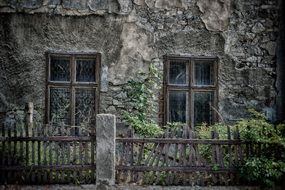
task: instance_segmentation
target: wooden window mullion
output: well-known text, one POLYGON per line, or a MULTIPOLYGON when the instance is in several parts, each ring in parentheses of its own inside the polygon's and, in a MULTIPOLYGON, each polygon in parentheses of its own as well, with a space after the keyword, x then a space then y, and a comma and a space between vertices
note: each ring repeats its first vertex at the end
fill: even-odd
POLYGON ((45 105, 46 109, 45 110, 45 123, 47 124, 49 123, 50 113, 49 114, 50 110, 50 97, 49 86, 50 70, 50 54, 46 53, 46 90, 45 105))
POLYGON ((72 55, 71 60, 71 81, 70 86, 71 96, 71 100, 70 102, 71 106, 70 111, 71 109, 71 126, 75 126, 75 85, 74 87, 75 79, 75 71, 76 73, 75 66, 76 66, 75 63, 75 57, 76 56, 72 55))
POLYGON ((96 65, 95 74, 94 72, 96 79, 95 77, 95 82, 99 87, 100 83, 100 67, 101 67, 100 63, 100 59, 101 59, 100 55, 97 55, 96 58, 96 65))
POLYGON ((164 87, 163 91, 164 95, 164 103, 163 107, 164 111, 163 109, 164 115, 163 113, 164 117, 163 120, 163 124, 166 125, 168 121, 168 115, 169 111, 168 106, 168 76, 169 60, 167 56, 164 66, 164 87))
MULTIPOLYGON (((215 98, 214 106, 217 110, 218 108, 218 104, 219 100, 218 93, 219 88, 218 81, 218 72, 219 68, 218 61, 216 58, 214 65, 215 63, 215 75, 214 73, 215 79, 215 84, 216 90, 215 88, 215 93, 214 93, 215 95, 214 100, 215 98)), ((218 113, 214 112, 213 116, 214 116, 215 121, 219 121, 218 113)))
POLYGON ((193 73, 194 65, 194 60, 191 58, 190 57, 189 64, 189 71, 191 75, 189 81, 190 79, 189 84, 189 98, 190 104, 189 111, 190 119, 189 124, 191 129, 194 129, 194 106, 193 95, 193 91, 194 75, 194 71, 193 73))
MULTIPOLYGON (((95 80, 96 85, 95 100, 96 107, 95 108, 96 114, 100 113, 99 112, 100 96, 100 90, 101 82, 100 84, 101 80, 100 82, 101 74, 101 69, 100 71, 101 65, 101 54, 97 54, 96 57, 96 66, 95 73, 96 79, 95 77, 96 82, 95 80)), ((96 116, 95 118, 95 123, 96 121, 96 116)))

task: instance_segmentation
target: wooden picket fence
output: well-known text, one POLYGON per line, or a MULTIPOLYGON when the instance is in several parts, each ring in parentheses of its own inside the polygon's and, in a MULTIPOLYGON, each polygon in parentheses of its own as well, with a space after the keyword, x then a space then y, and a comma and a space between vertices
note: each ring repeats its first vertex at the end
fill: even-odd
POLYGON ((116 139, 117 149, 117 154, 116 177, 117 183, 135 183, 141 185, 199 185, 203 186, 208 185, 235 185, 243 183, 240 179, 236 168, 241 164, 243 157, 248 157, 253 154, 257 154, 260 151, 261 145, 242 142, 239 137, 239 133, 238 128, 232 129, 228 128, 228 133, 226 141, 219 139, 219 135, 214 129, 211 133, 211 139, 199 139, 195 133, 186 127, 183 129, 179 128, 173 129, 169 129, 159 138, 138 138, 134 137, 131 131, 127 137, 116 139))
POLYGON ((76 128, 64 125, 34 125, 31 121, 24 123, 26 124, 14 122, 0 126, 0 184, 68 184, 95 183, 95 173, 96 168, 95 157, 95 137, 94 132, 84 131, 79 128, 76 128))
MULTIPOLYGON (((211 185, 236 185, 245 183, 239 177, 237 169, 242 163, 243 158, 247 158, 251 156, 260 154, 262 150, 268 148, 266 144, 254 144, 249 142, 245 142, 240 140, 238 128, 233 128, 227 127, 227 138, 220 139, 219 134, 214 127, 211 133, 211 138, 207 139, 199 139, 196 133, 185 126, 174 128, 168 128, 162 136, 158 138, 137 138, 131 129, 124 138, 116 137, 116 183, 134 183, 138 185, 198 185, 202 186, 211 185)), ((62 124, 52 125, 36 125, 31 121, 32 117, 28 113, 28 118, 26 124, 14 122, 8 123, 0 127, 0 184, 84 184, 96 182, 96 147, 95 127, 88 129, 81 127, 73 127, 62 124)))
POLYGON ((2 128, 0 140, 0 184, 40 184, 71 183, 75 184, 86 183, 95 183, 95 171, 96 167, 95 162, 95 136, 77 136, 55 135, 51 133, 48 125, 45 129, 41 128, 40 132, 34 128, 29 130, 27 126, 25 131, 23 128, 2 128))

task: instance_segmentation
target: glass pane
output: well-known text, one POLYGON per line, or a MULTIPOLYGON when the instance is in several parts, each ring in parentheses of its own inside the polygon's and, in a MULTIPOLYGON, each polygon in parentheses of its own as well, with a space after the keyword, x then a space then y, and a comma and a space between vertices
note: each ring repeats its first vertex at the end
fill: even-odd
POLYGON ((54 58, 52 57, 50 61, 50 80, 53 81, 69 81, 70 79, 70 63, 69 59, 54 58))
POLYGON ((83 132, 85 128, 87 130, 90 126, 90 124, 95 125, 95 89, 76 89, 75 100, 76 100, 75 105, 75 125, 77 126, 81 126, 83 132))
POLYGON ((187 74, 187 63, 183 62, 171 62, 169 68, 169 83, 172 84, 187 84, 188 79, 187 74))
POLYGON ((187 102, 188 92, 178 91, 170 91, 169 94, 169 122, 179 122, 186 123, 186 118, 187 112, 186 114, 187 102))
POLYGON ((50 122, 56 124, 63 123, 67 125, 70 125, 70 93, 69 89, 65 88, 51 88, 50 91, 50 122))
POLYGON ((95 74, 96 64, 95 60, 77 60, 76 63, 76 81, 85 82, 95 82, 95 74))
POLYGON ((213 68, 214 63, 209 61, 197 61, 199 62, 195 62, 195 85, 213 85, 214 83, 214 66, 213 68))
POLYGON ((204 122, 210 124, 212 124, 213 120, 213 118, 211 106, 215 105, 214 104, 214 92, 195 92, 194 95, 194 122, 195 126, 198 125, 199 125, 204 122))

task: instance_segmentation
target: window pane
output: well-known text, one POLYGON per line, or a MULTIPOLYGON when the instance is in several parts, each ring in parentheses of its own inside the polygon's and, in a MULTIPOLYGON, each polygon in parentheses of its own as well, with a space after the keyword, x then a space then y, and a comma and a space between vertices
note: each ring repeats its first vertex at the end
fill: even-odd
POLYGON ((212 124, 213 118, 211 106, 215 105, 214 104, 214 92, 195 92, 194 95, 194 122, 195 126, 198 125, 199 125, 204 122, 209 123, 207 124, 212 124))
POLYGON ((95 74, 96 64, 95 60, 76 60, 76 81, 83 82, 95 82, 95 74))
POLYGON ((50 80, 53 81, 69 81, 70 79, 70 63, 69 59, 65 59, 55 58, 52 57, 50 61, 50 80))
POLYGON ((199 62, 195 62, 195 85, 213 85, 214 83, 214 66, 213 68, 214 63, 209 61, 197 61, 199 62))
POLYGON ((169 94, 169 122, 179 122, 186 123, 186 118, 187 112, 186 114, 187 102, 188 92, 178 91, 170 91, 169 94))
POLYGON ((188 74, 187 69, 187 63, 183 62, 171 62, 169 68, 169 83, 172 84, 187 84, 188 79, 187 74, 188 74))
POLYGON ((65 88, 50 88, 50 122, 56 124, 63 123, 67 125, 70 125, 70 93, 69 89, 65 88))
POLYGON ((95 89, 85 89, 81 88, 83 89, 76 89, 75 100, 75 125, 77 126, 81 126, 84 132, 84 127, 86 127, 86 130, 89 126, 90 128, 90 124, 95 125, 95 89))

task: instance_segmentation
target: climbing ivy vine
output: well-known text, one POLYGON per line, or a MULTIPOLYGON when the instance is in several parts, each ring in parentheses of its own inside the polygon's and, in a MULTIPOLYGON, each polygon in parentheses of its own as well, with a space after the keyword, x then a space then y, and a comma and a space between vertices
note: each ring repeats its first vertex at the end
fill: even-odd
POLYGON ((162 133, 162 129, 158 125, 154 118, 154 114, 156 114, 155 103, 155 93, 158 89, 158 85, 161 80, 161 75, 159 72, 158 68, 153 65, 155 64, 149 64, 149 73, 138 73, 139 76, 135 79, 131 80, 124 86, 124 90, 126 91, 128 99, 127 105, 129 108, 129 110, 123 113, 123 119, 129 126, 133 127, 136 133, 142 136, 151 137, 156 136, 162 133))

